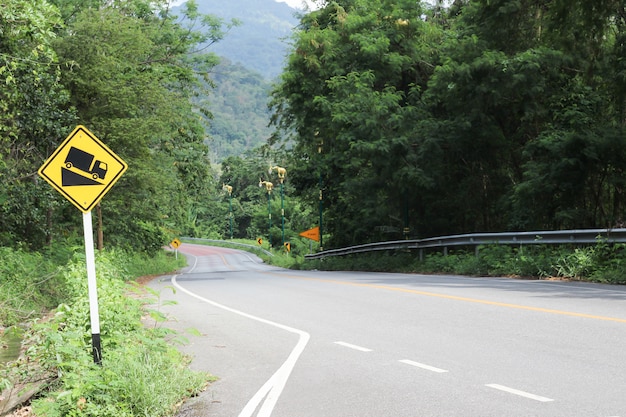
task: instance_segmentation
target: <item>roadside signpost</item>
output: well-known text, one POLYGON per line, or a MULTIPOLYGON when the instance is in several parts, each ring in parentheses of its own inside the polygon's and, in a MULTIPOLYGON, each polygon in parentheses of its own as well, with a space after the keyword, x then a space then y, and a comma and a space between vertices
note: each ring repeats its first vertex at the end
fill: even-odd
POLYGON ((102 355, 101 350, 100 331, 94 249, 92 220, 91 211, 127 169, 128 165, 97 138, 86 127, 78 125, 53 153, 38 171, 39 175, 68 200, 83 212, 84 235, 88 284, 92 338, 92 351, 95 364, 101 364, 102 355))
POLYGON ((181 243, 181 242, 177 237, 170 242, 170 246, 174 248, 175 250, 175 256, 177 260, 178 249, 180 247, 181 243))
MULTIPOLYGON (((313 228, 312 228, 300 233, 299 236, 301 236, 311 240, 311 241, 315 241, 320 242, 320 227, 318 226, 313 228)), ((310 242, 310 252, 312 252, 312 242, 310 242)))
POLYGON ((319 242, 320 240, 320 229, 318 225, 317 227, 315 227, 300 233, 299 235, 308 239, 310 239, 319 242))

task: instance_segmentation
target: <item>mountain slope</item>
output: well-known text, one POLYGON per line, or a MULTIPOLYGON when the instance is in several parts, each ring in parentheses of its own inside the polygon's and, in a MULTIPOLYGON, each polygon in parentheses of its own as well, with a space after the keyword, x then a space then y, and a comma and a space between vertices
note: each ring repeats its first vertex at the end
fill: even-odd
POLYGON ((211 95, 205 99, 213 115, 213 119, 208 121, 210 126, 209 133, 210 138, 208 142, 212 162, 217 163, 229 156, 238 156, 265 143, 272 131, 268 126, 270 115, 267 105, 271 84, 258 73, 254 72, 239 64, 234 64, 224 58, 222 63, 216 67, 212 77, 215 82, 216 86, 211 95))
MULTIPOLYGON (((289 48, 288 39, 299 20, 296 15, 298 11, 285 4, 269 0, 198 0, 198 11, 203 14, 215 15, 227 21, 236 18, 242 22, 241 26, 232 28, 221 41, 210 46, 209 51, 222 57, 222 63, 215 68, 211 76, 216 85, 209 97, 200 97, 198 101, 213 113, 213 119, 207 121, 209 138, 208 143, 213 163, 219 163, 229 156, 238 156, 265 143, 272 130, 268 127, 270 115, 267 106, 271 86, 271 80, 275 80, 282 71, 289 48)), ((174 13, 181 15, 178 8, 173 8, 174 13)))
POLYGON ((235 18, 241 21, 242 25, 231 29, 223 40, 211 46, 210 50, 220 56, 227 57, 231 62, 241 64, 248 68, 258 72, 268 79, 273 79, 282 72, 289 45, 288 41, 294 27, 298 24, 297 11, 284 3, 279 3, 272 0, 198 0, 199 13, 215 15, 227 21, 235 18))

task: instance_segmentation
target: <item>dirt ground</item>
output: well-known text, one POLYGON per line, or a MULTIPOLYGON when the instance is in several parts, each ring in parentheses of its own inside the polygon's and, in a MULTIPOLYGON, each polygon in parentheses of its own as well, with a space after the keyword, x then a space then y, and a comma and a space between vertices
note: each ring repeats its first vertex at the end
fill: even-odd
POLYGON ((27 407, 22 407, 17 409, 11 413, 10 414, 6 414, 5 417, 35 417, 30 406, 25 406, 27 407))

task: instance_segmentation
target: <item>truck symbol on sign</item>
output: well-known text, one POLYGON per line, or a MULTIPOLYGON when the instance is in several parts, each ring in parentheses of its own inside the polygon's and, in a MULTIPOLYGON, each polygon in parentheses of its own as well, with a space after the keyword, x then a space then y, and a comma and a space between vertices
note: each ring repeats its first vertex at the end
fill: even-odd
POLYGON ((104 162, 96 160, 94 156, 86 152, 72 146, 65 160, 65 167, 68 169, 74 167, 88 174, 90 174, 93 179, 104 179, 107 172, 107 164, 104 162))

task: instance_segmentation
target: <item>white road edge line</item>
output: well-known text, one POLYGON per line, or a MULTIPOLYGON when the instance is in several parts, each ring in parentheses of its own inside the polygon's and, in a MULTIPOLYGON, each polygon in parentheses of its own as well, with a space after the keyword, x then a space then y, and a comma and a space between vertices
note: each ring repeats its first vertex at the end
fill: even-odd
POLYGON ((497 384, 486 384, 486 386, 492 388, 512 394, 542 402, 551 402, 555 400, 548 398, 533 394, 512 388, 497 384))
MULTIPOLYGON (((296 334, 299 336, 299 340, 287 359, 272 376, 248 402, 237 417, 252 417, 260 404, 262 405, 256 417, 270 417, 277 402, 297 361, 304 350, 311 336, 306 332, 258 317, 252 315, 209 300, 194 293, 180 286, 176 279, 178 275, 174 275, 171 279, 171 283, 181 291, 199 300, 229 312, 296 334)), ((194 256, 195 260, 192 268, 186 273, 190 273, 197 267, 197 257, 194 256)))
POLYGON ((372 350, 367 348, 356 345, 351 344, 349 343, 338 341, 333 343, 335 343, 335 344, 352 349, 363 352, 371 352, 372 350))
POLYGON ((406 359, 404 360, 399 360, 399 362, 427 370, 438 373, 445 373, 449 372, 449 371, 431 366, 413 361, 411 360, 406 359))

